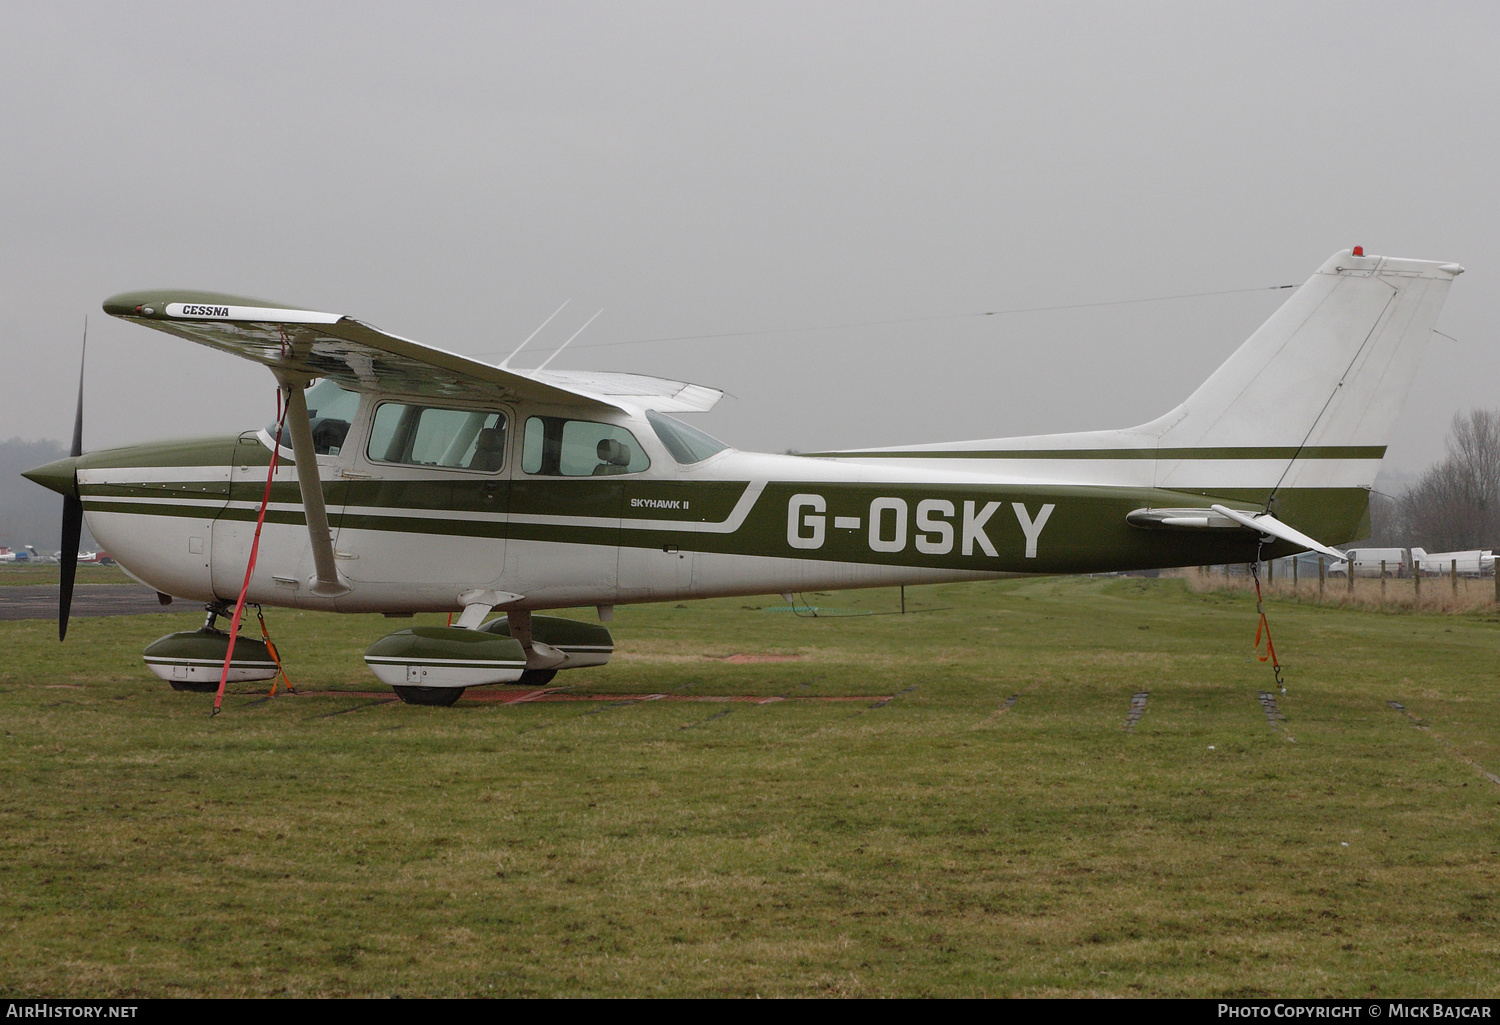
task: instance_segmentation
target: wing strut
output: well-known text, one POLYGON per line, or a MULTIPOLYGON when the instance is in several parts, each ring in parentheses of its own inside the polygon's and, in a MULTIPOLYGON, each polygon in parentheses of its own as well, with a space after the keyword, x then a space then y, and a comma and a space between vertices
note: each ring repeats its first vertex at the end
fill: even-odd
POLYGON ((336 597, 349 592, 350 587, 339 574, 316 460, 316 456, 304 391, 306 379, 276 371, 276 375, 287 397, 287 421, 297 468, 300 489, 315 567, 315 577, 310 587, 312 593, 326 597, 336 597))

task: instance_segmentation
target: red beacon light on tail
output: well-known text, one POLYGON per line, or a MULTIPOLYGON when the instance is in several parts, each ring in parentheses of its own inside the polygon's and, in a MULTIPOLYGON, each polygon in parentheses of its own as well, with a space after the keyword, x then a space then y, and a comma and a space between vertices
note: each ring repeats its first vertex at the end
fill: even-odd
POLYGON ((1363 246, 1357 245, 1353 247, 1352 256, 1361 257, 1365 256, 1363 246))

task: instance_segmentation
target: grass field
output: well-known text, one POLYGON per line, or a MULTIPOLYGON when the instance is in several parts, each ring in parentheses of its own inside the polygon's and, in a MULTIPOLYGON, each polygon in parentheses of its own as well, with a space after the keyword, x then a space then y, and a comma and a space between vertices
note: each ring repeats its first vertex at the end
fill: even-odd
MULTIPOLYGON (((330 693, 271 698, 243 685, 210 720, 210 696, 174 693, 146 673, 138 654, 157 635, 198 626, 198 613, 75 620, 62 647, 50 622, 0 622, 4 789, 0 798, 0 994, 27 995, 1496 995, 1500 928, 1500 731, 1494 611, 1439 615, 1270 602, 1269 611, 1290 687, 1273 726, 1259 699, 1272 674, 1252 657, 1254 604, 1242 595, 1193 593, 1183 580, 1037 580, 907 590, 909 614, 810 619, 766 610, 780 600, 730 600, 619 609, 615 664, 558 678, 583 693, 787 696, 782 702, 592 701, 423 708, 330 693), (1137 726, 1123 729, 1135 693, 1150 693, 1137 726), (798 655, 789 661, 728 660, 734 655, 798 655), (855 694, 858 702, 796 700, 855 694)), ((412 621, 273 612, 268 619, 302 691, 379 691, 358 656, 372 639, 412 621)), ((895 610, 896 591, 808 596, 819 605, 854 612, 895 610)))
MULTIPOLYGON (((58 565, 41 563, 34 565, 24 564, 0 564, 0 587, 9 586, 55 584, 60 580, 60 569, 58 565)), ((79 584, 130 584, 134 582, 116 565, 100 565, 86 564, 77 566, 75 580, 79 584)))

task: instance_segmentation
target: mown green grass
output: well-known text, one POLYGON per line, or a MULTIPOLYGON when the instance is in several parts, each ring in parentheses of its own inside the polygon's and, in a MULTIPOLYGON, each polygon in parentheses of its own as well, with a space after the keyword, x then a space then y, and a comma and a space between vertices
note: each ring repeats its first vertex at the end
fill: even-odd
MULTIPOLYGON (((584 691, 871 696, 871 702, 490 704, 431 709, 325 694, 267 700, 241 686, 211 720, 208 696, 174 693, 144 671, 138 652, 160 633, 197 626, 196 613, 75 620, 62 647, 48 622, 0 623, 3 795, 0 799, 0 993, 11 995, 981 995, 1496 995, 1500 790, 1481 770, 1500 773, 1495 649, 1500 616, 1395 614, 1273 603, 1269 609, 1289 683, 1282 729, 1272 730, 1257 699, 1271 672, 1251 657, 1254 605, 1227 595, 1193 595, 1178 581, 1050 580, 908 589, 908 608, 952 608, 915 615, 807 619, 756 610, 780 600, 727 600, 618 610, 616 663, 559 678, 584 691), (1132 692, 1151 693, 1136 730, 1121 730, 1132 692), (797 662, 732 664, 732 653, 801 654, 797 662)), ((372 639, 412 621, 273 612, 268 618, 302 690, 380 690, 358 659, 372 639)), ((895 610, 895 591, 808 597, 841 609, 895 610)))
MULTIPOLYGON (((35 565, 27 563, 15 564, 0 564, 0 587, 30 585, 57 584, 60 579, 60 567, 56 564, 39 563, 35 565)), ((117 584, 128 584, 133 582, 117 565, 104 565, 84 564, 76 567, 75 583, 80 584, 104 583, 117 584)))

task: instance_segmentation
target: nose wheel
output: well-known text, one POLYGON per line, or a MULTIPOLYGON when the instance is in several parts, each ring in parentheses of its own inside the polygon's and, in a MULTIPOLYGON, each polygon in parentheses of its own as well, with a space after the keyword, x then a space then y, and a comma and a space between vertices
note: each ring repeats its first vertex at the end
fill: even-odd
POLYGON ((212 694, 217 692, 218 686, 217 681, 188 681, 173 679, 168 681, 173 691, 212 694))
MULTIPOLYGON (((217 619, 221 617, 229 617, 233 610, 222 602, 212 602, 205 605, 205 621, 199 633, 216 634, 222 633, 217 627, 217 619)), ((199 693, 216 693, 218 688, 218 680, 208 680, 178 679, 174 678, 167 681, 174 691, 199 693)))

